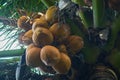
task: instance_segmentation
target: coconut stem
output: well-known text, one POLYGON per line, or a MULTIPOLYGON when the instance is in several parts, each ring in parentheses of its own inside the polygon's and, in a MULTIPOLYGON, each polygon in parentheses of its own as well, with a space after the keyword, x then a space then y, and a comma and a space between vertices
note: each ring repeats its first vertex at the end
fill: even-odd
POLYGON ((91 22, 88 18, 87 16, 86 18, 86 16, 82 10, 80 10, 79 9, 78 14, 82 21, 86 29, 87 29, 91 26, 91 22))
POLYGON ((104 21, 104 15, 105 9, 104 0, 92 0, 93 14, 93 16, 94 28, 101 27, 103 27, 104 21))

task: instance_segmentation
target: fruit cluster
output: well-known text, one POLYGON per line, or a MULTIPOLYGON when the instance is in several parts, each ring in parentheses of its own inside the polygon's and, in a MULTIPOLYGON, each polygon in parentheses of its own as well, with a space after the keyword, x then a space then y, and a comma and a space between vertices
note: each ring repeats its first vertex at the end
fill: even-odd
POLYGON ((40 70, 45 72, 48 73, 52 73, 65 74, 70 70, 72 62, 71 64, 71 62, 70 55, 74 55, 78 52, 80 51, 84 44, 82 37, 75 35, 71 34, 70 27, 69 25, 65 23, 61 23, 58 21, 57 12, 59 11, 57 7, 56 6, 53 6, 49 7, 45 14, 41 13, 39 13, 36 17, 32 18, 32 19, 26 16, 22 16, 19 18, 17 23, 19 28, 20 28, 26 31, 24 33, 20 35, 19 40, 20 43, 23 44, 27 45, 26 54, 26 63, 28 66, 35 67, 39 68, 40 70))

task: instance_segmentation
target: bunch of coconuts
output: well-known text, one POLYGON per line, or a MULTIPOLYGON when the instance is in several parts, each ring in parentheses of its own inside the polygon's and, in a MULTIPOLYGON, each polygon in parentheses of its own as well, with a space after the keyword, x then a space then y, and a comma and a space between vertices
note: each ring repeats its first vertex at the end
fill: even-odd
POLYGON ((63 24, 58 22, 58 18, 56 14, 58 10, 59 9, 55 6, 50 6, 52 7, 49 7, 45 14, 41 13, 35 17, 31 19, 30 18, 26 16, 22 16, 19 18, 17 23, 19 28, 20 28, 26 31, 19 36, 19 41, 22 45, 23 44, 27 45, 26 54, 26 64, 29 66, 38 68, 42 71, 48 73, 67 74, 71 67, 71 62, 70 55, 74 55, 78 52, 80 51, 84 44, 83 39, 79 36, 71 34, 69 25, 65 23, 63 24))

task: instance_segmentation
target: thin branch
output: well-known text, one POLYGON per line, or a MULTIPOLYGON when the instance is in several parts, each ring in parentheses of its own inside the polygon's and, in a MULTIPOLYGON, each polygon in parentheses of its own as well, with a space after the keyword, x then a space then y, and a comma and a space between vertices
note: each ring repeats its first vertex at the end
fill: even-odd
POLYGON ((0 22, 1 22, 5 25, 14 26, 12 27, 17 27, 17 20, 16 19, 12 19, 0 16, 0 22))

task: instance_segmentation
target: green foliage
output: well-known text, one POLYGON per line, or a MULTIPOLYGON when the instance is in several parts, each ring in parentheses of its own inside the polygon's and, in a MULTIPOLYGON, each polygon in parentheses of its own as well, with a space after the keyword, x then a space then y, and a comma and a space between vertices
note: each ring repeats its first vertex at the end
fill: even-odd
POLYGON ((37 12, 41 11, 39 12, 46 10, 46 6, 44 6, 44 4, 39 0, 28 0, 30 1, 26 0, 1 0, 0 3, 0 16, 8 17, 12 18, 10 17, 14 18, 18 18, 19 17, 18 10, 20 9, 24 10, 29 14, 32 12, 37 12))

